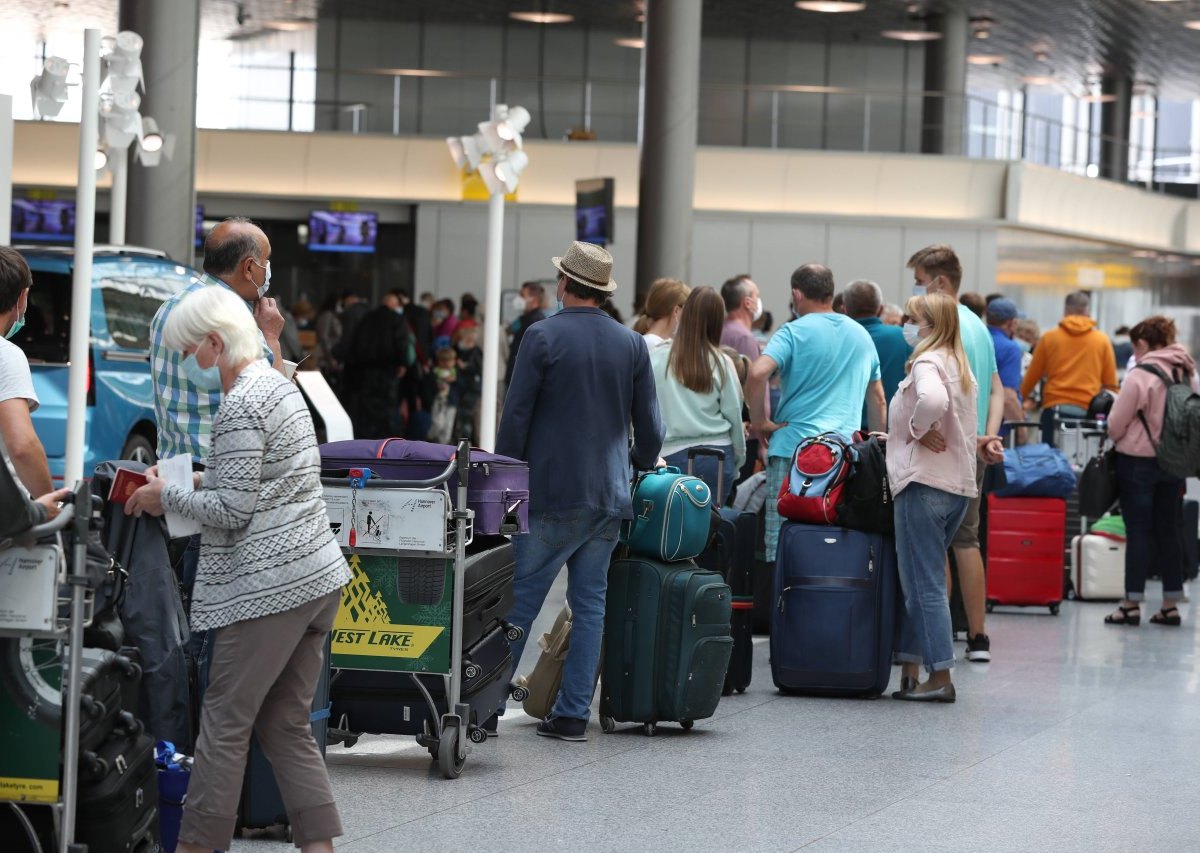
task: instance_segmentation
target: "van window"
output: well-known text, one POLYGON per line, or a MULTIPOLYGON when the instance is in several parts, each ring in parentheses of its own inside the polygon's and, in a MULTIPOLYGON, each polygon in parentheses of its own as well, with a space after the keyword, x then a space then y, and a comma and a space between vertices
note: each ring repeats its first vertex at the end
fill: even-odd
POLYGON ((11 340, 23 350, 30 363, 64 364, 69 360, 69 347, 71 295, 71 275, 63 273, 53 273, 33 271, 33 284, 29 292, 24 328, 11 340))
POLYGON ((182 289, 187 280, 157 275, 145 275, 143 269, 142 274, 111 276, 101 279, 99 283, 109 333, 115 346, 127 349, 148 350, 150 345, 150 324, 162 303, 182 289))

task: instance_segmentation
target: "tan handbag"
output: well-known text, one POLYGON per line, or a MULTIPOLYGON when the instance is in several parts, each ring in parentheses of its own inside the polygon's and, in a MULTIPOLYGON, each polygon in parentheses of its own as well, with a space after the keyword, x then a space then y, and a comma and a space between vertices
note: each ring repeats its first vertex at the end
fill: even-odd
POLYGON ((569 646, 572 623, 572 615, 568 606, 564 604, 549 633, 544 633, 537 642, 542 651, 532 671, 528 675, 518 676, 517 683, 528 690, 528 695, 523 704, 524 711, 535 718, 544 719, 551 713, 561 686, 565 659, 569 646))

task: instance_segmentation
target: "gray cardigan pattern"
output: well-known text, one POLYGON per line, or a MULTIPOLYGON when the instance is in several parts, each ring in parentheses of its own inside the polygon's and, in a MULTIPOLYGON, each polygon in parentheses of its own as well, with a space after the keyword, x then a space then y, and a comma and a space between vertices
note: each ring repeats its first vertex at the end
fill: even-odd
POLYGON ((312 419, 299 389, 263 361, 255 361, 245 369, 222 400, 214 420, 202 488, 192 493, 169 485, 162 493, 163 507, 199 521, 202 525, 200 561, 193 596, 191 623, 195 630, 206 630, 289 610, 339 589, 351 576, 345 559, 330 530, 320 483, 320 461, 312 419))

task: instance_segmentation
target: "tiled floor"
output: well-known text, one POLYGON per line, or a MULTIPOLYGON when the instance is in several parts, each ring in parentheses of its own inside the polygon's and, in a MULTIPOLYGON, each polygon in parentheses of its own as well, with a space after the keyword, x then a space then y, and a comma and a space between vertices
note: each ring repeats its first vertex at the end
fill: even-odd
MULTIPOLYGON (((534 721, 517 710, 501 720, 500 738, 474 749, 459 780, 446 782, 410 738, 364 736, 354 748, 330 747, 328 762, 347 832, 338 848, 356 852, 417 850, 774 851, 1101 851, 1200 850, 1200 678, 1194 605, 1185 605, 1182 630, 1147 625, 1125 630, 1101 624, 1109 604, 1071 602, 1054 618, 1043 609, 992 614, 989 621, 995 660, 987 666, 962 662, 956 672, 958 704, 932 707, 896 702, 781 697, 771 685, 765 641, 756 645, 754 680, 747 694, 723 699, 716 716, 687 733, 665 724, 654 739, 631 727, 605 736, 593 722, 587 744, 568 744, 534 737, 534 721)), ((234 851, 287 850, 279 841, 237 840, 234 851)), ((561 581, 550 600, 562 600, 561 581)), ((537 650, 530 642, 526 670, 537 650)))

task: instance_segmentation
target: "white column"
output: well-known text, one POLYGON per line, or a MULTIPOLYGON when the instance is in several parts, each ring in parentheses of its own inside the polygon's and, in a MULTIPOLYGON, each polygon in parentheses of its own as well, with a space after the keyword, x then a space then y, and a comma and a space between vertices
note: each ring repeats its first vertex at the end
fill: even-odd
POLYGON ((96 189, 95 157, 98 143, 98 118, 100 71, 100 30, 88 28, 85 32, 85 44, 81 93, 81 115, 76 207, 76 223, 69 348, 68 406, 64 484, 72 487, 83 475, 83 460, 86 437, 86 386, 89 356, 91 299, 96 189))
POLYGON ((504 219, 504 193, 491 194, 489 205, 486 278, 484 304, 485 308, 484 327, 482 387, 479 446, 486 451, 494 451, 496 437, 499 370, 499 345, 501 306, 501 289, 504 219))
POLYGON ((11 243, 11 209, 12 187, 13 142, 12 95, 0 94, 0 245, 7 245, 11 243))

